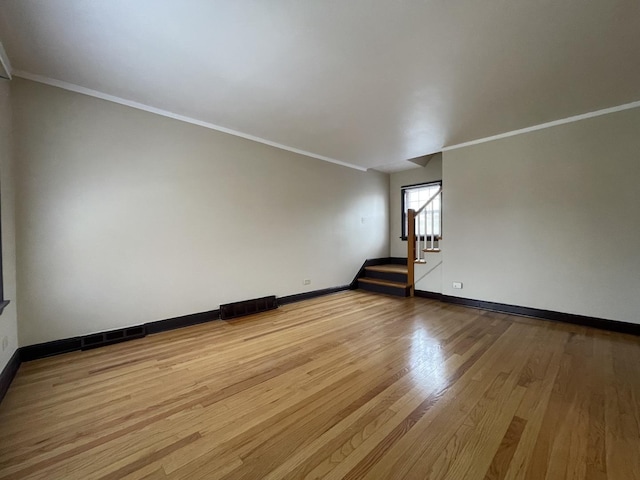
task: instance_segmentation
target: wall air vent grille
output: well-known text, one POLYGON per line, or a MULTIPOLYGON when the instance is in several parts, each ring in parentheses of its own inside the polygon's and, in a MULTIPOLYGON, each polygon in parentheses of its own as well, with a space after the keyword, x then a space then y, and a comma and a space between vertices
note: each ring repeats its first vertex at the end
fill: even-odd
POLYGON ((144 325, 133 327, 88 335, 80 338, 81 342, 81 349, 84 350, 103 346, 146 336, 146 329, 144 325))
POLYGON ((260 298, 222 305, 220 307, 220 318, 225 320, 275 309, 278 307, 275 295, 260 298))

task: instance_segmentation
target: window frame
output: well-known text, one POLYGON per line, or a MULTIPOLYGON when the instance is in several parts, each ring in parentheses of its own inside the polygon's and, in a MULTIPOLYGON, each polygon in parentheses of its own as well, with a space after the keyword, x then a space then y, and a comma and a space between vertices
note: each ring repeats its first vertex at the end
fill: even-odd
MULTIPOLYGON (((442 187, 442 180, 435 180, 437 181, 424 182, 416 184, 407 185, 401 186, 401 234, 400 239, 403 241, 407 241, 407 233, 405 229, 406 219, 405 191, 408 189, 423 187, 437 186, 442 187)), ((425 239, 425 235, 420 235, 419 237, 420 241, 425 239)), ((431 240, 432 235, 426 235, 426 240, 431 240)), ((440 231, 440 235, 436 235, 434 240, 436 240, 443 234, 440 231)), ((442 206, 441 204, 440 212, 440 216, 442 216, 442 206)))

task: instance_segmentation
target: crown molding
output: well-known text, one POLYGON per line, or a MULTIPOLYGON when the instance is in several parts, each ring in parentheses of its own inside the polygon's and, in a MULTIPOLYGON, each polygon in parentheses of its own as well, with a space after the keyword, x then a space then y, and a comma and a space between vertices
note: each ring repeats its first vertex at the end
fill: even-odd
MULTIPOLYGON (((101 92, 60 80, 19 70, 12 72, 13 76, 22 78, 97 98, 173 119, 242 138, 283 150, 361 171, 367 171, 368 168, 346 162, 275 142, 266 139, 169 111, 101 92)), ((633 102, 565 118, 470 141, 443 147, 440 151, 445 152, 540 130, 626 110, 640 107, 640 101, 633 102)))
POLYGON ((482 138, 462 143, 449 146, 442 148, 443 152, 475 145, 505 138, 518 135, 579 121, 600 116, 640 107, 640 101, 636 101, 630 103, 573 116, 537 125, 515 130, 492 136, 482 138))
POLYGON ((259 137, 200 120, 119 97, 83 87, 78 85, 48 77, 30 73, 25 71, 17 70, 12 74, 17 77, 52 86, 108 101, 133 108, 180 121, 242 138, 290 152, 361 171, 367 171, 368 169, 364 167, 317 154, 275 142, 259 137))

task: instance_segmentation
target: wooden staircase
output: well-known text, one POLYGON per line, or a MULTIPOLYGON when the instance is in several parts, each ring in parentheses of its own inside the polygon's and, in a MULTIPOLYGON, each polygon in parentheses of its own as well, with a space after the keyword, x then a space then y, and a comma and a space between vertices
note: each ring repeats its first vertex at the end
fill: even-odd
POLYGON ((363 275, 357 279, 358 283, 358 288, 374 292, 404 297, 410 296, 410 286, 408 282, 408 271, 406 265, 394 264, 386 264, 384 265, 377 265, 364 267, 363 275))
POLYGON ((442 239, 441 217, 439 213, 441 205, 442 186, 436 193, 418 210, 409 209, 407 213, 407 260, 402 260, 402 264, 394 263, 365 266, 360 272, 357 279, 357 287, 369 291, 405 297, 414 295, 415 283, 415 265, 427 264, 427 254, 441 253, 440 243, 442 239), (435 207, 436 201, 439 206, 435 207))
POLYGON ((441 253, 440 242, 442 240, 441 231, 441 215, 436 223, 434 208, 434 204, 437 199, 441 206, 442 187, 440 187, 436 193, 418 210, 409 209, 407 213, 407 282, 409 285, 409 296, 413 296, 415 287, 415 264, 427 264, 427 253, 441 253))

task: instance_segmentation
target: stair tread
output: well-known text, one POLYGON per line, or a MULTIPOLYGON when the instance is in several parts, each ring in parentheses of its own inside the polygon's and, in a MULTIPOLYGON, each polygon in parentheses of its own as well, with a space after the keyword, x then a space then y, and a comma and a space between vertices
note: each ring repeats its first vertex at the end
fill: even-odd
POLYGON ((375 284, 382 285, 391 287, 404 288, 408 287, 409 285, 405 283, 389 281, 387 280, 383 280, 363 277, 358 279, 359 283, 360 282, 375 284))
POLYGON ((421 251, 428 253, 440 253, 441 251, 441 249, 439 248, 435 248, 431 249, 424 249, 421 251))
POLYGON ((407 265, 390 264, 385 265, 381 265, 371 266, 365 267, 365 270, 375 271, 377 272, 394 273, 407 274, 407 265))

